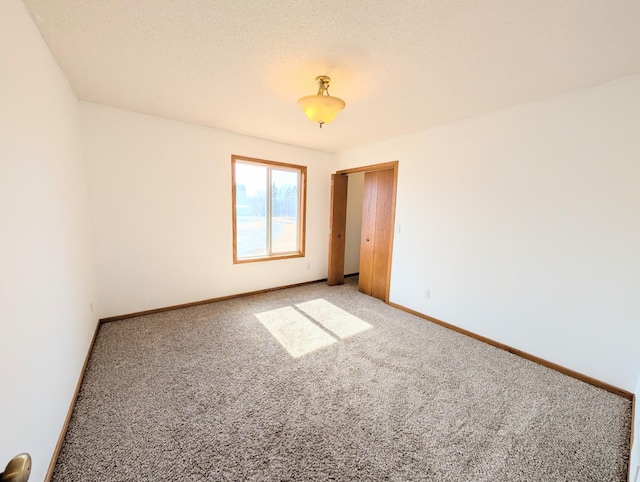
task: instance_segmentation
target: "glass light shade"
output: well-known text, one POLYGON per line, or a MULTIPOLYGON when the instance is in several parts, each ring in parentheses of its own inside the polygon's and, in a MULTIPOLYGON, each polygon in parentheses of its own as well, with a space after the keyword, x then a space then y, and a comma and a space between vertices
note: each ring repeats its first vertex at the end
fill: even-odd
POLYGON ((311 95, 300 98, 297 103, 302 109, 311 121, 319 123, 321 125, 332 121, 345 106, 345 102, 341 99, 331 96, 317 94, 319 95, 311 95))

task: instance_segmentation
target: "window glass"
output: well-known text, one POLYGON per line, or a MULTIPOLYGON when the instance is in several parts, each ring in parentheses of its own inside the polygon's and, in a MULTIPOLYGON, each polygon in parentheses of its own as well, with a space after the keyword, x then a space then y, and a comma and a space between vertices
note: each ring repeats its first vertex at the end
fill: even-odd
POLYGON ((244 257, 263 256, 267 254, 267 200, 266 196, 267 178, 267 167, 249 164, 236 163, 235 169, 236 177, 236 234, 237 256, 244 257))
POLYGON ((294 252, 298 250, 298 234, 299 176, 298 172, 273 169, 271 186, 272 198, 272 253, 279 253, 294 252))

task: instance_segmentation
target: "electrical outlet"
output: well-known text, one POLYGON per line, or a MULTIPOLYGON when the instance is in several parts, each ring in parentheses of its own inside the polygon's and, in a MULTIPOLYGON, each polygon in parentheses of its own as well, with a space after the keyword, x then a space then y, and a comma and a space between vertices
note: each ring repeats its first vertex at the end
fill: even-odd
POLYGON ((424 298, 430 298, 431 293, 430 292, 430 288, 428 288, 424 290, 424 298))
POLYGON ((311 263, 309 262, 307 262, 306 267, 307 270, 310 270, 311 266, 311 263))

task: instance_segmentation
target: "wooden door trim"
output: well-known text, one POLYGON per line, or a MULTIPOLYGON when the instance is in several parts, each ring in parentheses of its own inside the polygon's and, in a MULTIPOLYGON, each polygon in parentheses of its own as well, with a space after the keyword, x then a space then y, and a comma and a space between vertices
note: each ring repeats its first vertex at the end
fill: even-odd
MULTIPOLYGON (((395 233, 395 215, 396 207, 397 185, 399 160, 389 162, 358 167, 336 171, 334 174, 345 175, 364 172, 377 171, 389 169, 393 169, 393 178, 392 203, 391 223, 393 227, 391 235, 391 253, 393 253, 393 249, 395 233)), ((387 275, 388 280, 385 292, 384 302, 388 304, 389 302, 389 298, 392 262, 393 255, 389 256, 387 275)), ((332 205, 330 209, 334 209, 332 205)))
MULTIPOLYGON (((390 162, 365 166, 336 171, 335 175, 336 174, 341 174, 346 175, 355 173, 375 171, 390 169, 394 169, 395 173, 397 172, 399 161, 392 161, 390 162)), ((394 203, 395 205, 395 198, 394 203)))
POLYGON ((393 166, 393 181, 392 200, 391 225, 392 225, 390 254, 388 264, 388 277, 389 281, 386 289, 385 302, 389 303, 391 273, 393 254, 393 248, 396 229, 395 219, 396 207, 397 186, 398 174, 398 161, 394 161, 393 166))

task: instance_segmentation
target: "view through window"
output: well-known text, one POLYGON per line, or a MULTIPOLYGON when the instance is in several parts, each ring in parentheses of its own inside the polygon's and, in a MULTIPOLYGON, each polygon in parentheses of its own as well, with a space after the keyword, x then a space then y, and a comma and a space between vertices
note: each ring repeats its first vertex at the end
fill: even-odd
POLYGON ((237 156, 232 156, 233 189, 234 263, 304 256, 304 227, 306 184, 306 167, 237 156))

